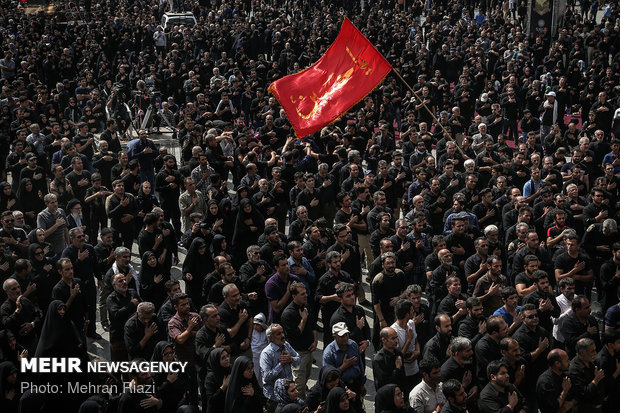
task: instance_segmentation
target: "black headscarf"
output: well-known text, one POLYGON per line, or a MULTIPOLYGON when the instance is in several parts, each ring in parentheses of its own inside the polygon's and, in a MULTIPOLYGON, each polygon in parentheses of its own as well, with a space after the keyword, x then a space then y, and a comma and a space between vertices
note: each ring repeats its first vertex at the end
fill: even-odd
MULTIPOLYGON (((235 413, 235 406, 240 406, 242 397, 241 388, 251 383, 255 391, 254 396, 257 403, 262 402, 262 398, 257 393, 262 391, 257 379, 253 371, 251 379, 247 379, 242 375, 246 369, 253 364, 252 360, 245 356, 241 356, 235 360, 233 365, 225 402, 225 413, 235 413)), ((256 406, 261 410, 262 410, 262 406, 256 406)))
POLYGON ((23 351, 23 347, 16 343, 16 348, 12 349, 8 341, 13 337, 15 337, 14 333, 8 329, 4 330, 0 331, 0 362, 4 361, 8 361, 13 362, 16 366, 18 362, 17 357, 19 352, 23 351))
POLYGON ((78 413, 99 413, 101 408, 103 407, 103 406, 100 401, 98 401, 93 398, 89 398, 82 403, 79 409, 78 413))
POLYGON ((38 256, 44 259, 37 259, 37 255, 34 253, 39 249, 43 250, 43 246, 37 243, 31 243, 28 247, 28 253, 29 259, 32 265, 33 272, 42 271, 44 265, 48 263, 43 254, 38 256))
POLYGON ((222 225, 222 230, 227 239, 231 241, 234 233, 234 228, 236 213, 233 208, 232 201, 228 198, 224 198, 219 202, 218 207, 218 215, 222 215, 224 218, 224 222, 222 225))
POLYGON ((142 257, 141 267, 139 276, 140 290, 140 294, 143 300, 152 302, 157 310, 163 303, 167 296, 165 286, 167 279, 169 279, 165 270, 158 260, 155 268, 147 264, 150 257, 155 256, 154 252, 149 250, 144 253, 142 257), (163 279, 158 283, 154 283, 154 277, 159 274, 163 275, 163 279))
POLYGON ((297 413, 303 410, 304 408, 305 407, 295 403, 290 403, 278 410, 276 411, 279 413, 297 413))
MULTIPOLYGON (((173 383, 169 383, 167 380, 168 373, 164 372, 153 374, 153 380, 155 384, 160 392, 164 391, 165 394, 163 411, 175 411, 179 403, 184 397, 189 387, 189 379, 186 372, 182 372, 178 373, 178 379, 173 383)), ((163 353, 169 348, 174 348, 173 344, 167 341, 159 341, 155 346, 151 359, 152 362, 163 362, 163 353)), ((177 360, 175 356, 175 361, 177 360)))
POLYGON ((81 337, 75 325, 67 313, 62 318, 58 312, 61 306, 67 306, 61 300, 55 300, 50 303, 42 329, 38 346, 35 355, 37 357, 68 357, 83 356, 83 352, 78 346, 82 344, 81 337))
MULTIPOLYGON (((151 361, 156 362, 163 362, 163 354, 168 347, 174 348, 173 344, 167 341, 159 341, 155 346, 153 353, 151 357, 151 361)), ((166 371, 161 373, 154 374, 154 381, 157 383, 160 375, 163 375, 164 380, 167 375, 166 371)))
MULTIPOLYGON (((216 234, 211 242, 210 249, 210 250, 212 257, 214 257, 219 256, 222 251, 222 245, 225 240, 226 242, 226 238, 225 236, 220 234, 216 234)), ((230 251, 228 249, 228 244, 227 247, 226 254, 230 254, 230 251)))
POLYGON ((349 403, 349 410, 345 411, 340 409, 339 404, 342 397, 347 394, 344 388, 338 387, 334 387, 329 393, 326 400, 326 413, 337 413, 352 412, 351 401, 349 403))
POLYGON ((153 208, 159 205, 159 201, 153 193, 154 188, 151 188, 151 193, 147 195, 143 191, 142 185, 140 185, 139 191, 136 200, 138 206, 138 210, 147 213, 152 212, 153 208))
POLYGON ((222 219, 225 220, 225 216, 222 213, 219 208, 218 202, 217 201, 212 199, 208 201, 207 206, 207 211, 202 221, 210 226, 212 226, 218 219, 222 219), (212 214, 210 210, 210 206, 214 204, 218 206, 218 211, 216 214, 212 214))
POLYGON ((394 403, 395 390, 398 386, 395 384, 387 384, 382 387, 376 392, 375 401, 375 413, 388 412, 396 412, 401 409, 397 409, 394 403))
POLYGON ((12 190, 8 196, 4 195, 4 188, 12 186, 8 182, 4 181, 0 183, 0 211, 10 210, 13 211, 21 209, 19 200, 16 196, 14 191, 12 190), (8 202, 13 199, 16 201, 9 209, 7 206, 8 202))
POLYGON ((222 353, 227 350, 221 348, 217 348, 210 352, 208 359, 208 366, 209 372, 207 377, 211 376, 221 383, 221 382, 226 375, 230 374, 230 368, 225 368, 221 366, 220 361, 222 353))
POLYGON ((203 399, 207 404, 206 412, 213 413, 218 413, 225 409, 225 400, 227 391, 231 388, 229 386, 227 390, 220 390, 225 377, 230 374, 230 366, 226 368, 222 367, 220 363, 222 355, 226 350, 222 348, 217 348, 210 352, 207 363, 208 365, 208 372, 204 381, 203 395, 203 399))
POLYGON ((241 201, 244 199, 248 199, 250 195, 249 196, 250 192, 248 186, 244 185, 240 185, 237 189, 233 199, 232 202, 232 208, 236 209, 237 210, 241 209, 241 201), (245 192, 245 196, 242 195, 243 192, 245 192))
POLYGON ((199 250, 201 247, 209 247, 203 238, 198 237, 193 240, 191 244, 183 264, 183 273, 191 273, 194 279, 197 277, 208 274, 213 268, 213 261, 207 248, 204 254, 199 254, 199 250))
POLYGON ((14 408, 17 407, 20 396, 19 382, 12 385, 9 384, 7 378, 12 374, 18 372, 16 365, 12 362, 6 361, 1 363, 0 364, 0 407, 3 412, 10 413, 17 410, 14 408), (5 399, 5 393, 9 391, 13 387, 15 391, 15 397, 11 400, 5 399))
POLYGON ((232 244, 238 254, 245 255, 246 248, 250 245, 256 244, 260 235, 264 230, 264 218, 257 208, 252 203, 248 198, 244 198, 240 201, 236 219, 232 244), (252 225, 258 227, 257 231, 251 231, 245 220, 252 219, 252 225), (252 206, 250 213, 244 211, 244 207, 248 204, 252 206))
POLYGON ((42 228, 39 227, 34 229, 28 234, 28 239, 31 245, 32 244, 39 244, 41 248, 46 249, 44 248, 49 247, 47 253, 44 252, 45 256, 50 259, 55 261, 54 258, 55 258, 55 254, 53 248, 52 248, 50 243, 46 242, 41 242, 38 240, 37 233, 38 230, 41 230, 46 231, 42 228))
MULTIPOLYGON (((33 211, 36 213, 43 211, 44 205, 43 200, 39 197, 37 188, 33 181, 29 178, 24 178, 20 180, 18 190, 16 195, 20 202, 24 211, 33 211), (32 183, 32 190, 27 192, 26 187, 28 182, 32 183)), ((25 216, 27 222, 29 218, 25 216)))

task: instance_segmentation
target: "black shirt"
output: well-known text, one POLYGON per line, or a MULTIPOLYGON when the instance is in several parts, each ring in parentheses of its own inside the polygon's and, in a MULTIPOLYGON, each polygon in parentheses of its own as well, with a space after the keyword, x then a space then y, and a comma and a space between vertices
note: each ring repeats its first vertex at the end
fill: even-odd
POLYGON ((488 382, 487 369, 487 365, 492 361, 501 359, 502 356, 499 343, 497 343, 488 335, 484 335, 478 342, 475 347, 475 353, 477 372, 477 378, 480 385, 484 385, 488 382))
POLYGON ((478 325, 480 321, 484 321, 485 319, 475 320, 468 315, 459 325, 458 331, 458 335, 470 339, 471 343, 474 348, 478 342, 483 336, 479 331, 479 327, 478 325))
POLYGON ((438 359, 440 363, 444 363, 448 358, 447 351, 450 343, 451 335, 444 339, 442 339, 438 331, 426 344, 423 351, 423 358, 426 358, 430 356, 433 356, 438 359))
MULTIPOLYGON (((348 272, 341 270, 336 277, 331 270, 329 270, 319 279, 315 297, 316 302, 319 303, 324 296, 329 296, 336 293, 336 286, 341 283, 346 283, 355 284, 348 272)), ((331 317, 340 305, 337 301, 332 301, 321 304, 321 308, 323 323, 326 327, 327 326, 331 317)), ((331 331, 327 334, 331 337, 331 331)))
POLYGON ((283 311, 281 317, 281 323, 287 338, 287 340, 296 351, 307 351, 314 341, 314 334, 316 323, 315 313, 309 307, 307 304, 303 306, 299 306, 292 301, 283 311), (304 308, 308 308, 308 317, 303 331, 300 331, 299 326, 301 319, 300 311, 304 308))
POLYGON ((80 285, 80 290, 67 310, 67 314, 74 323, 80 332, 83 325, 84 325, 85 315, 87 315, 87 307, 84 295, 82 283, 79 278, 73 278, 71 286, 67 285, 62 279, 55 285, 52 291, 52 298, 55 300, 59 300, 65 303, 70 299, 71 288, 78 284, 80 285))
POLYGON ((248 317, 244 323, 243 323, 234 337, 231 337, 231 341, 240 346, 248 336, 249 332, 249 324, 251 321, 250 311, 247 305, 244 301, 240 301, 237 309, 232 309, 226 301, 223 301, 218 308, 218 312, 220 316, 220 320, 221 326, 227 329, 234 327, 239 320, 239 313, 245 309, 248 313, 248 317))
POLYGON ((115 291, 109 295, 106 301, 110 323, 110 342, 114 341, 118 342, 124 340, 124 328, 125 324, 129 319, 137 310, 137 305, 130 301, 134 298, 140 299, 138 298, 136 290, 128 289, 125 295, 122 295, 115 291))
POLYGON ((387 351, 384 346, 380 351, 377 352, 372 362, 374 382, 377 390, 387 384, 396 384, 403 389, 402 381, 404 377, 404 368, 397 369, 395 364, 397 357, 403 358, 402 353, 397 349, 392 352, 387 351))
POLYGON ((562 390, 562 386, 563 376, 559 376, 549 368, 539 376, 536 383, 536 396, 539 410, 543 413, 557 413, 560 407, 557 400, 562 390))
POLYGON ((468 370, 472 375, 472 381, 468 389, 465 389, 466 391, 477 384, 474 373, 473 368, 473 364, 463 366, 463 367, 458 364, 453 357, 449 357, 442 365, 441 368, 441 381, 444 382, 451 379, 455 379, 462 383, 465 374, 468 370))
POLYGON ((568 373, 572 383, 571 391, 578 404, 580 412, 596 411, 597 406, 601 405, 603 398, 603 394, 605 387, 602 381, 597 385, 593 384, 595 363, 590 363, 587 367, 577 355, 571 361, 568 373))
POLYGON ((532 360, 530 353, 536 350, 539 344, 539 340, 550 337, 548 331, 539 326, 533 331, 528 328, 523 322, 520 327, 513 333, 512 337, 518 341, 522 357, 525 359, 526 363, 527 374, 535 377, 543 372, 547 364, 546 358, 549 351, 549 347, 539 354, 535 360, 532 360))
POLYGON ((203 325, 196 334, 195 341, 196 353, 196 365, 198 370, 199 376, 202 380, 206 376, 208 368, 208 362, 209 356, 214 347, 216 337, 218 334, 222 334, 226 337, 222 346, 229 346, 232 354, 237 354, 239 350, 239 346, 237 344, 233 343, 227 330, 223 326, 218 326, 215 331, 211 330, 203 325))
POLYGON ((620 406, 620 392, 616 391, 620 388, 620 376, 615 378, 612 376, 616 370, 616 364, 620 359, 620 355, 617 351, 614 355, 610 354, 607 347, 603 347, 596 356, 595 360, 595 364, 605 372, 605 376, 602 382, 605 388, 605 395, 603 411, 612 411, 614 407, 620 406))
POLYGON ((572 357, 576 355, 575 349, 576 343, 582 338, 590 338, 594 340, 598 349, 600 346, 600 342, 598 332, 591 336, 587 331, 588 326, 599 326, 596 320, 591 314, 587 319, 585 324, 580 322, 575 313, 573 312, 572 314, 568 315, 563 325, 563 333, 565 340, 566 350, 569 356, 572 357))
POLYGON ((157 331, 150 337, 143 349, 141 348, 140 341, 144 338, 146 325, 139 320, 137 314, 135 314, 125 323, 124 330, 124 339, 128 355, 130 360, 137 358, 143 358, 147 360, 150 360, 156 345, 158 342, 166 339, 166 330, 155 314, 150 321, 157 325, 157 331))
POLYGON ((518 412, 525 408, 525 401, 519 390, 514 385, 510 384, 508 388, 503 391, 499 391, 492 383, 488 383, 481 392, 478 401, 478 406, 480 410, 480 413, 505 413, 518 412), (516 392, 519 401, 513 410, 507 407, 508 403, 508 397, 511 392, 516 392))
POLYGON ((394 308, 390 304, 390 299, 401 295, 407 286, 404 273, 397 268, 392 276, 387 276, 382 273, 377 274, 372 282, 372 304, 375 305, 379 304, 381 308, 382 314, 388 326, 392 324, 395 320, 394 308))
POLYGON ((354 341, 359 345, 363 340, 370 340, 370 328, 366 318, 364 308, 358 305, 354 306, 351 312, 347 311, 341 304, 331 317, 329 325, 329 332, 335 323, 341 322, 345 323, 350 333, 350 339, 354 341), (360 329, 357 325, 357 318, 364 318, 364 326, 360 329))

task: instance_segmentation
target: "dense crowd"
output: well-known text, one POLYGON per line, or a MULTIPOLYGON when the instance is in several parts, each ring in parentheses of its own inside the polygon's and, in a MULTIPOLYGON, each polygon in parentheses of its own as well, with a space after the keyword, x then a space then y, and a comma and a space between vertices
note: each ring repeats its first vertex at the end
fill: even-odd
POLYGON ((0 411, 5 412, 353 412, 612 412, 620 405, 620 245, 617 226, 620 210, 620 17, 617 3, 570 2, 554 36, 547 30, 526 35, 527 2, 493 1, 264 2, 110 0, 83 6, 83 14, 29 13, 16 1, 0 0, 0 154, 0 276, 0 411), (414 94, 394 73, 339 120, 314 134, 298 140, 284 111, 266 89, 269 83, 315 63, 335 38, 345 13, 410 84, 414 94), (81 374, 32 374, 18 370, 22 359, 36 357, 77 357, 86 363, 91 349, 102 344, 97 325, 106 332, 111 361, 187 361, 183 373, 81 374), (173 156, 137 124, 154 109, 152 128, 171 127, 180 146, 180 157, 173 156), (88 393, 37 393, 21 383, 64 383, 68 381, 101 385, 88 393), (169 10, 192 12, 198 25, 160 27, 163 14, 169 10), (317 384, 308 386, 313 364, 321 367, 317 384), (363 400, 374 387, 374 401, 363 400))

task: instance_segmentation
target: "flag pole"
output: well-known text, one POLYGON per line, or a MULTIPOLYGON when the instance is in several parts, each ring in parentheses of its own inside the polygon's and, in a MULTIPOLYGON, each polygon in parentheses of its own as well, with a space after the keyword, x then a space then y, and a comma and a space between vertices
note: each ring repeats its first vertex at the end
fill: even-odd
POLYGON ((451 137, 450 133, 448 133, 444 127, 438 120, 435 115, 427 106, 414 90, 406 81, 396 69, 392 67, 392 70, 398 77, 407 87, 413 94, 416 99, 421 102, 423 106, 432 117, 435 123, 439 125, 448 139, 456 144, 456 147, 462 156, 463 156, 464 160, 469 158, 463 151, 456 141, 451 137))

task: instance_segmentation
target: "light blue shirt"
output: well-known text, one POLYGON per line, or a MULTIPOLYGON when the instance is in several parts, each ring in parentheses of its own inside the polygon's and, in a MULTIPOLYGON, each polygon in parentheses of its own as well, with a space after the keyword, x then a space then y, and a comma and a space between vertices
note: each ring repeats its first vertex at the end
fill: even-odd
POLYGON ((285 342, 282 349, 271 341, 262 351, 260 357, 260 368, 262 376, 264 396, 271 400, 275 400, 273 393, 274 389, 275 381, 280 378, 289 379, 293 380, 292 367, 296 367, 300 365, 301 359, 297 352, 291 346, 288 342, 285 342), (291 364, 281 365, 279 359, 284 349, 294 358, 291 364))
POLYGON ((531 178, 529 181, 525 183, 523 190, 523 195, 526 199, 527 198, 537 191, 541 184, 546 181, 542 180, 542 179, 537 183, 535 183, 531 178))
POLYGON ((344 371, 341 371, 341 378, 346 383, 360 379, 360 383, 365 383, 366 379, 364 372, 365 371, 361 356, 359 351, 359 347, 355 341, 349 339, 345 350, 340 349, 335 340, 333 341, 324 349, 323 356, 323 366, 328 365, 335 367, 340 371, 340 366, 342 365, 345 355, 349 358, 353 357, 357 357, 357 364, 350 367, 344 371))

